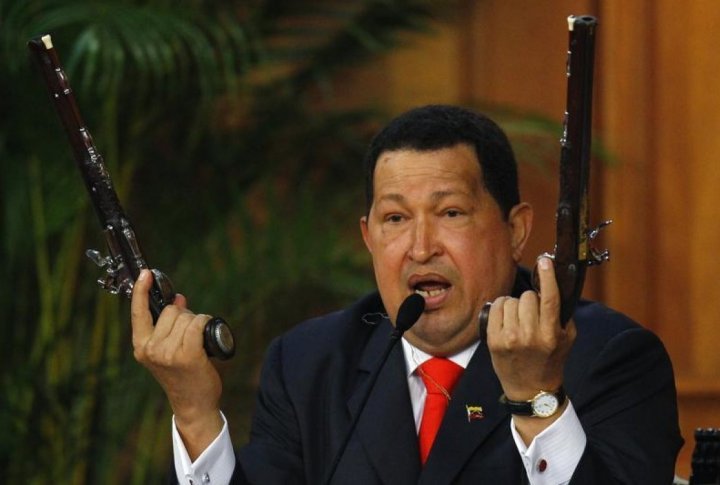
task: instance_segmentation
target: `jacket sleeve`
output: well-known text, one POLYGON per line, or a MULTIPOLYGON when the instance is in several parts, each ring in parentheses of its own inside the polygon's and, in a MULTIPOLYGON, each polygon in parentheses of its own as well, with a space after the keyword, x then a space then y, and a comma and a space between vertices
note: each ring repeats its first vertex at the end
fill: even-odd
POLYGON ((233 484, 264 484, 269 483, 300 484, 305 483, 303 468, 301 440, 296 414, 287 392, 282 369, 282 338, 276 338, 269 347, 261 375, 260 387, 256 401, 249 442, 238 452, 233 484))
POLYGON ((677 402, 672 365, 663 345, 655 335, 641 327, 634 327, 623 331, 609 340, 603 349, 585 370, 579 370, 584 374, 572 398, 587 436, 587 445, 570 484, 612 484, 655 485, 672 483, 677 454, 683 442, 679 432, 677 402))

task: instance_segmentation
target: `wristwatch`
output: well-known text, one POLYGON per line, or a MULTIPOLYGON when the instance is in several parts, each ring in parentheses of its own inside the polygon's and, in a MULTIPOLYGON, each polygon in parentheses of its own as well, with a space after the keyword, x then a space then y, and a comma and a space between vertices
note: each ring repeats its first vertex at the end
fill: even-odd
POLYGON ((500 399, 500 402, 505 405, 508 410, 511 414, 522 416, 530 416, 542 418, 547 418, 553 416, 560 408, 564 404, 566 397, 565 391, 561 386, 557 391, 552 392, 541 390, 531 400, 523 401, 514 401, 510 400, 503 394, 500 399))

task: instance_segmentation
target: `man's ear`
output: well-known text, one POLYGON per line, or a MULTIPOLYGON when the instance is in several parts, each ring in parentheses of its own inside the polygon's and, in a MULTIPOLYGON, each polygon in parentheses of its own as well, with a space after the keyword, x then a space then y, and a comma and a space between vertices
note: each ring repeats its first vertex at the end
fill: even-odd
POLYGON ((516 262, 520 261, 525 246, 529 238, 531 232, 533 219, 533 211, 532 207, 529 203, 523 202, 514 206, 511 210, 508 216, 508 222, 511 233, 511 243, 513 250, 513 258, 516 262))
POLYGON ((368 223, 368 216, 362 216, 359 220, 362 237, 368 251, 372 254, 372 248, 370 243, 368 223))

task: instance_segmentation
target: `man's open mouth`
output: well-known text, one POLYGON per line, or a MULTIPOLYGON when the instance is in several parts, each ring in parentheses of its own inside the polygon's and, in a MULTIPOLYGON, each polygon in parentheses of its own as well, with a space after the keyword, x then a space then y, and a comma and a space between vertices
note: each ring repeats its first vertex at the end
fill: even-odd
POLYGON ((412 290, 426 299, 430 299, 444 295, 450 288, 451 284, 444 278, 438 275, 417 275, 410 278, 409 284, 412 290))
POLYGON ((416 286, 414 289, 415 293, 416 293, 426 298, 437 296, 442 294, 448 290, 449 286, 445 286, 425 287, 416 286))

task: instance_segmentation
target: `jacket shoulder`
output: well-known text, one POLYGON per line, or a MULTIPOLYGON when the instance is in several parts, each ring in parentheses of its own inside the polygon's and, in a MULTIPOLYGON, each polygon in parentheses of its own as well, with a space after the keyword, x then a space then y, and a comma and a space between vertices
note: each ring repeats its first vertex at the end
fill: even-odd
POLYGON ((353 368, 360 359, 367 343, 376 331, 391 331, 391 325, 377 291, 361 298, 345 308, 328 314, 303 321, 282 335, 274 339, 268 348, 266 358, 276 361, 288 382, 296 382, 311 375, 324 372, 332 368, 336 371, 353 368))
POLYGON ((642 326, 626 315, 597 302, 581 300, 573 317, 577 330, 577 336, 566 365, 565 376, 569 387, 575 387, 593 372, 614 370, 613 372, 632 367, 637 370, 641 367, 636 360, 641 358, 658 366, 656 370, 668 369, 671 375, 672 371, 666 349, 658 337, 650 330, 642 326))
POLYGON ((308 340, 319 347, 330 345, 336 340, 341 340, 347 336, 361 334, 373 329, 386 320, 387 316, 378 292, 374 292, 362 297, 343 309, 303 321, 277 338, 282 340, 287 344, 308 340))

